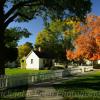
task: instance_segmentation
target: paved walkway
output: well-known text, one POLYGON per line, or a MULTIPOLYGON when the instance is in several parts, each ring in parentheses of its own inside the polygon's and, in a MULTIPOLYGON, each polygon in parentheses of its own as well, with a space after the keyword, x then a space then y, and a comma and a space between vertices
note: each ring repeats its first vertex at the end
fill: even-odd
POLYGON ((27 100, 63 100, 63 97, 60 95, 58 95, 56 89, 55 89, 52 87, 39 87, 35 88, 32 88, 28 90, 26 96, 27 94, 26 99, 27 100), (31 96, 30 97, 30 95, 31 95, 31 96))
POLYGON ((59 84, 63 81, 69 78, 62 78, 64 79, 60 79, 56 80, 56 82, 53 80, 49 82, 45 82, 34 84, 31 86, 29 86, 29 87, 26 94, 26 100, 63 100, 63 98, 60 94, 60 96, 58 95, 56 89, 51 85, 55 84, 59 84))

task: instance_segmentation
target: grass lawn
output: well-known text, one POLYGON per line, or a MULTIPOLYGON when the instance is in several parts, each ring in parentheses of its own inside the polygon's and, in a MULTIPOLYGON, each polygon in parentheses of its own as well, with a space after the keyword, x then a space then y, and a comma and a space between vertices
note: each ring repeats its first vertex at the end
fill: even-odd
POLYGON ((62 94, 63 94, 63 95, 65 99, 63 100, 91 100, 89 99, 94 100, 100 100, 100 71, 95 71, 97 72, 93 72, 88 74, 81 77, 79 77, 76 79, 70 80, 66 80, 64 81, 60 84, 58 84, 54 85, 54 88, 62 94))
POLYGON ((34 73, 32 74, 39 73, 45 73, 49 71, 47 70, 29 70, 17 68, 6 68, 5 72, 7 76, 8 75, 13 75, 26 74, 31 74, 34 73))

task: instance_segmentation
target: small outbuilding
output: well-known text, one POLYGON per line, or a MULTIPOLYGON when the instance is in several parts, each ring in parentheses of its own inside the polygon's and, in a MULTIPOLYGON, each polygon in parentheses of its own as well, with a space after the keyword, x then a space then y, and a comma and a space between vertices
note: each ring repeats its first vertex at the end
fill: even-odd
MULTIPOLYGON (((42 52, 38 51, 34 51, 32 50, 26 57, 25 61, 26 65, 25 66, 21 66, 21 68, 31 69, 36 70, 47 68, 51 67, 53 63, 53 58, 52 54, 51 54, 47 52, 44 52, 40 51, 42 52)), ((23 65, 23 64, 22 63, 22 65, 23 65)))

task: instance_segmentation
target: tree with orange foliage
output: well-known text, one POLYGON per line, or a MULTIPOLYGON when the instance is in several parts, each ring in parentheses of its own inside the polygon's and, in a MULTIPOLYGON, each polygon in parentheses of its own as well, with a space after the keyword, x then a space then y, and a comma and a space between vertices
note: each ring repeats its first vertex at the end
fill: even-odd
POLYGON ((77 31, 78 29, 80 33, 81 33, 74 42, 74 44, 73 42, 75 48, 73 52, 71 51, 67 51, 67 58, 71 60, 76 59, 76 60, 81 59, 85 59, 83 58, 90 60, 96 60, 100 59, 100 16, 90 15, 88 15, 86 19, 86 23, 84 24, 85 23, 80 23, 78 27, 77 25, 77 31))

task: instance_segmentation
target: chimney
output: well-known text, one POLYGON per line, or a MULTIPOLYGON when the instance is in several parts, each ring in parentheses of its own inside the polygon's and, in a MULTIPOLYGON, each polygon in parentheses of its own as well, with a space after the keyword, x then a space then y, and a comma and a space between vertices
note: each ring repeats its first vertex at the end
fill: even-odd
POLYGON ((41 47, 38 47, 38 51, 41 52, 42 52, 42 51, 41 47))

